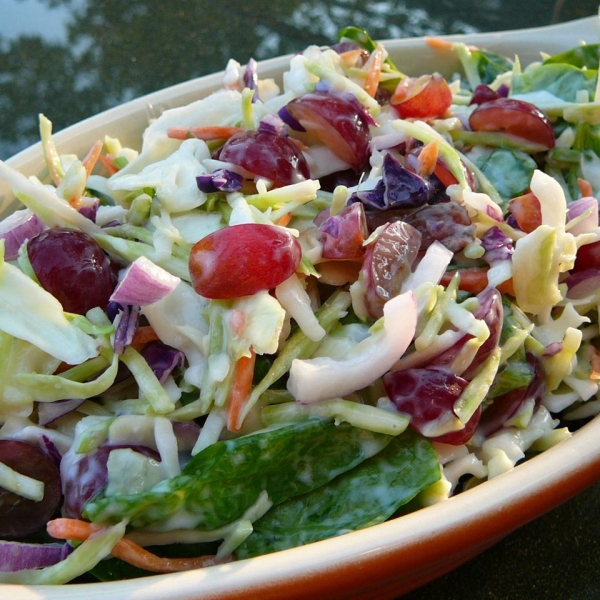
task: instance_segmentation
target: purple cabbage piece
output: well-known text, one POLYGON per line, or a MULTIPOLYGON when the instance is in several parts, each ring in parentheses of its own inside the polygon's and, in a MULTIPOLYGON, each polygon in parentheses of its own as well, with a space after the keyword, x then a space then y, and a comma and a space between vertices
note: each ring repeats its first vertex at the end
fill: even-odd
POLYGON ((321 235, 321 241, 323 246, 322 253, 323 258, 332 259, 352 260, 361 258, 365 252, 364 241, 368 236, 368 231, 364 209, 362 203, 355 203, 346 207, 336 215, 329 216, 318 225, 318 229, 321 235))
POLYGON ((73 550, 69 543, 57 544, 42 544, 2 541, 0 541, 0 572, 16 572, 28 569, 33 569, 49 567, 54 565, 66 559, 73 550))
POLYGON ((60 463, 62 458, 62 454, 56 445, 48 436, 42 434, 40 443, 43 450, 45 450, 48 455, 53 461, 57 468, 60 468, 60 463))
POLYGON ((142 349, 141 353, 149 365, 160 382, 164 384, 167 379, 174 369, 183 367, 185 363, 185 356, 183 352, 165 344, 159 341, 155 341, 148 344, 142 349))
POLYGON ((258 98, 258 77, 257 68, 258 66, 256 60, 251 57, 248 62, 245 70, 243 76, 243 80, 245 87, 254 91, 252 102, 256 102, 258 98))
POLYGON ((364 190, 360 190, 360 189, 353 193, 348 202, 355 202, 359 201, 367 207, 379 210, 385 210, 387 209, 385 197, 385 185, 382 178, 372 189, 364 190))
POLYGON ((356 50, 361 48, 356 42, 349 40, 345 40, 335 44, 331 46, 331 49, 340 54, 351 51, 356 50))
POLYGON ((220 191, 226 193, 238 191, 242 187, 243 181, 242 175, 227 169, 217 169, 207 174, 203 174, 196 177, 197 185, 202 192, 209 193, 215 193, 220 191))
POLYGON ((146 446, 133 444, 105 445, 92 452, 85 455, 75 463, 67 466, 64 460, 61 469, 61 475, 64 499, 63 510, 64 517, 80 518, 86 504, 90 501, 106 486, 108 479, 107 465, 110 452, 116 449, 130 449, 159 462, 161 457, 158 452, 146 446))
POLYGON ((512 240, 502 232, 503 231, 499 228, 495 226, 487 230, 481 238, 482 245, 486 252, 484 258, 490 264, 500 260, 507 260, 511 258, 514 251, 514 248, 512 240))
POLYGON ((568 289, 567 292, 567 297, 571 299, 581 299, 595 293, 600 286, 600 269, 596 268, 589 268, 571 273, 565 280, 568 289))
POLYGON ((270 113, 261 119, 258 127, 258 131, 264 131, 278 135, 285 136, 289 134, 285 121, 279 116, 275 114, 270 113))
POLYGON ((78 207, 78 212, 95 223, 100 201, 96 198, 89 197, 81 198, 80 203, 78 207))
POLYGON ((295 131, 302 132, 306 132, 306 129, 293 117, 292 117, 287 108, 287 106, 282 106, 284 107, 280 108, 277 114, 288 127, 295 131))
POLYGON ((404 167, 389 151, 384 157, 381 180, 370 190, 359 190, 352 195, 348 202, 360 201, 368 208, 385 211, 392 210, 416 209, 423 206, 433 199, 438 191, 432 183, 404 167))
POLYGON ((405 168, 389 151, 384 157, 383 170, 383 180, 385 187, 384 199, 386 208, 417 208, 426 204, 433 196, 435 191, 430 183, 425 179, 405 168))
POLYGON ((66 399, 52 402, 40 402, 38 405, 38 424, 41 426, 45 426, 53 422, 59 418, 77 409, 84 401, 83 399, 66 399))
POLYGON ((125 305, 118 314, 120 314, 116 327, 113 344, 115 353, 122 354, 126 348, 130 345, 137 330, 139 324, 140 312, 140 306, 125 305))
POLYGON ((4 239, 5 245, 5 259, 11 261, 17 259, 20 247, 24 242, 45 230, 47 226, 29 209, 22 209, 13 213, 0 222, 0 239, 4 239))

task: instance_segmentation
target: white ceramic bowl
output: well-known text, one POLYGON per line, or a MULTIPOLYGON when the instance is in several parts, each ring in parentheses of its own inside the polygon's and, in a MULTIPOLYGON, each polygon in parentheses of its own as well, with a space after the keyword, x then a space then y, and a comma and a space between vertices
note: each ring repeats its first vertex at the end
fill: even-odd
MULTIPOLYGON (((160 600, 233 600, 370 599, 382 600, 395 598, 457 567, 517 528, 572 497, 600 479, 600 415, 579 430, 569 439, 508 472, 444 502, 380 525, 325 541, 265 556, 200 570, 111 583, 81 584, 54 587, 0 585, 0 597, 9 599, 66 600, 98 598, 160 600)), ((59 151, 83 154, 94 141, 105 134, 117 136, 126 144, 135 145, 150 116, 163 108, 186 104, 220 87, 223 75, 217 74, 173 86, 105 112, 56 134, 55 139, 59 151)), ((518 54, 524 63, 539 59, 539 52, 555 53, 575 45, 580 41, 600 42, 600 21, 595 17, 540 29, 450 37, 509 55, 518 54)), ((387 41, 386 47, 399 68, 412 75, 437 70, 448 75, 459 68, 457 60, 432 49, 419 39, 387 41)), ((44 172, 41 144, 37 144, 8 161, 14 167, 29 175, 44 172)), ((289 61, 289 56, 260 63, 260 77, 279 77, 289 61)), ((11 193, 0 181, 0 215, 11 209, 11 193)))

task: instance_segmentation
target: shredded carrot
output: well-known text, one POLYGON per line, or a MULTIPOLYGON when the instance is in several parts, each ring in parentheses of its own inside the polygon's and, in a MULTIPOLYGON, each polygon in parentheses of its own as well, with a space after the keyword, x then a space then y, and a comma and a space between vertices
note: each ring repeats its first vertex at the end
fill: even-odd
POLYGON ((233 382, 228 400, 227 419, 227 427, 229 431, 236 432, 241 429, 240 417, 243 409, 250 395, 253 380, 256 355, 252 347, 250 357, 242 356, 236 363, 234 369, 233 382))
POLYGON ((343 63, 347 66, 356 66, 359 60, 362 56, 365 51, 361 48, 356 48, 358 49, 349 50, 340 54, 340 57, 343 63))
POLYGON ((578 178, 577 181, 580 192, 581 197, 588 197, 594 195, 592 185, 586 180, 582 178, 578 178))
POLYGON ((451 51, 453 46, 453 43, 444 39, 440 38, 432 37, 425 37, 424 40, 429 47, 436 50, 451 51))
MULTIPOLYGON (((191 558, 164 558, 147 551, 142 547, 128 539, 123 538, 116 543, 111 552, 113 556, 135 566, 149 571, 162 573, 177 572, 212 566, 222 562, 228 562, 228 558, 218 561, 214 555, 209 555, 191 558)), ((102 529, 92 524, 78 519, 58 518, 48 522, 47 531, 53 538, 80 541, 84 541, 102 529)))
MULTIPOLYGON (((487 275, 488 267, 471 267, 473 268, 460 269, 459 289, 475 294, 482 292, 489 284, 487 275)), ((515 295, 512 278, 497 286, 498 291, 511 295, 515 295)), ((443 275, 440 284, 447 286, 456 272, 448 271, 443 275)))
POLYGON ((114 161, 114 157, 108 154, 106 155, 99 155, 98 160, 103 166, 105 168, 109 175, 113 175, 119 171, 119 169, 116 165, 114 161))
POLYGON ((190 138, 195 138, 208 141, 223 139, 227 139, 238 133, 246 131, 241 127, 218 126, 208 126, 204 127, 168 127, 167 134, 168 138, 183 140, 190 138))
POLYGON ((423 147, 418 156, 418 160, 417 171, 420 176, 428 178, 435 170, 437 165, 439 150, 439 145, 440 143, 438 139, 434 139, 423 147))
POLYGON ((275 223, 276 225, 284 227, 288 225, 291 220, 291 215, 290 213, 286 213, 278 219, 275 223))
POLYGON ((86 170, 88 176, 91 175, 94 168, 100 157, 103 145, 103 143, 101 140, 97 140, 92 146, 86 156, 82 161, 83 166, 86 170))
POLYGON ((130 345, 135 348, 139 348, 150 342, 161 340, 157 334, 152 327, 148 325, 138 327, 134 335, 133 339, 130 345))
POLYGON ((379 44, 371 54, 365 66, 367 70, 367 75, 364 86, 365 91, 372 97, 376 96, 381 74, 381 70, 384 60, 384 55, 385 53, 383 45, 379 44))

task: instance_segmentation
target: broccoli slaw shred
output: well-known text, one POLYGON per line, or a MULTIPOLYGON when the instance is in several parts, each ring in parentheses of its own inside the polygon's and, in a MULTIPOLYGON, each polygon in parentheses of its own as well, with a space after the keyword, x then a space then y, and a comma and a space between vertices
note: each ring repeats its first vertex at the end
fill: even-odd
POLYGON ((49 118, 40 115, 40 133, 48 177, 27 177, 0 160, 0 179, 14 192, 14 210, 0 225, 0 583, 61 584, 86 574, 105 580, 214 566, 338 536, 391 519, 408 503, 414 511, 466 491, 570 437, 577 426, 598 414, 600 265, 600 118, 597 44, 585 44, 529 64, 459 42, 427 40, 435 52, 452 53, 462 67, 458 73, 415 73, 362 30, 348 26, 332 47, 311 46, 291 58, 280 82, 262 77, 260 64, 228 62, 221 89, 184 106, 170 108, 148 124, 136 149, 106 135, 81 156, 57 151, 49 118))

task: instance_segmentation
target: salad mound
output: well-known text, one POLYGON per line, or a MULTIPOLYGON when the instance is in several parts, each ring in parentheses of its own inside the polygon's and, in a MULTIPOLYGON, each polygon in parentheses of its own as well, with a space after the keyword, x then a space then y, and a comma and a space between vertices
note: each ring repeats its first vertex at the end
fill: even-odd
POLYGON ((222 89, 185 106, 169 109, 149 124, 136 150, 107 135, 84 156, 58 154, 49 119, 39 116, 48 179, 26 177, 0 161, 0 176, 12 189, 21 206, 0 224, 0 582, 60 585, 83 576, 104 581, 205 567, 282 550, 358 530, 444 500, 512 469, 521 461, 567 439, 580 424, 598 414, 600 262, 600 152, 598 44, 586 44, 528 65, 483 49, 435 39, 427 42, 439 52, 456 54, 462 73, 408 76, 366 32, 349 26, 332 47, 309 47, 291 58, 281 83, 262 78, 257 62, 227 64, 222 89))

